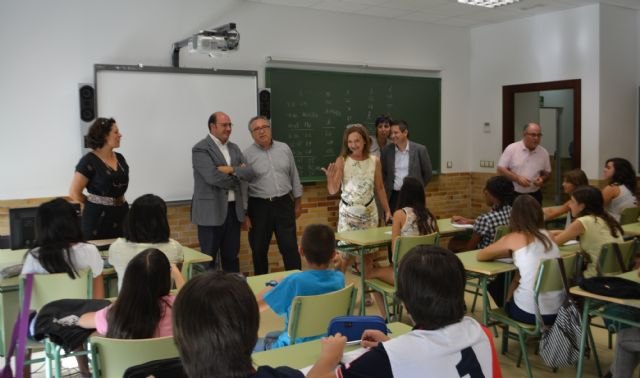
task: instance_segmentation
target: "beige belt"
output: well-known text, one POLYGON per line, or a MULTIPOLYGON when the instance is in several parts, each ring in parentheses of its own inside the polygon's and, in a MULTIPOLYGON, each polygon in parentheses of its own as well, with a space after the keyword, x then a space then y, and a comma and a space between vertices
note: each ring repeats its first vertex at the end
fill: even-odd
POLYGON ((101 196, 93 194, 87 194, 87 201, 91 203, 106 206, 119 206, 124 204, 125 200, 124 196, 116 197, 111 197, 101 196))

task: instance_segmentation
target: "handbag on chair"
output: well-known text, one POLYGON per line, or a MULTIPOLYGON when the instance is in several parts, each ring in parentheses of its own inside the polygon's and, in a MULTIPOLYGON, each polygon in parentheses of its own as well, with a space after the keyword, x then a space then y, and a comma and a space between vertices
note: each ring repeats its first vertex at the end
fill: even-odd
POLYGON ((547 366, 556 368, 575 365, 579 357, 579 346, 582 333, 580 312, 575 301, 572 298, 569 292, 569 285, 562 259, 558 258, 557 260, 564 285, 566 296, 565 301, 559 309, 554 323, 550 327, 546 327, 542 332, 539 347, 539 353, 547 366))
POLYGON ((24 289, 24 295, 22 308, 18 315, 12 332, 12 336, 7 353, 5 357, 5 365, 0 374, 0 378, 11 378, 23 376, 27 337, 29 324, 31 295, 33 282, 33 274, 27 274, 24 289), (11 359, 15 353, 16 357, 16 375, 14 376, 11 366, 11 359))

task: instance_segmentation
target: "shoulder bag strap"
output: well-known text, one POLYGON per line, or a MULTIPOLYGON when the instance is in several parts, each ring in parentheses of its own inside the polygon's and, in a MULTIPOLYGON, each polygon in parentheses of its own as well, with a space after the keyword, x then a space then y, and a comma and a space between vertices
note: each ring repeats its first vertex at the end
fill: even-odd
POLYGON ((613 246, 613 250, 616 256, 617 261, 622 272, 624 273, 628 271, 628 266, 625 266, 619 244, 617 243, 613 243, 612 246, 613 246))
POLYGON ((558 262, 559 269, 563 283, 564 289, 568 298, 570 298, 569 285, 568 279, 567 278, 563 259, 561 258, 556 258, 557 264, 558 262))

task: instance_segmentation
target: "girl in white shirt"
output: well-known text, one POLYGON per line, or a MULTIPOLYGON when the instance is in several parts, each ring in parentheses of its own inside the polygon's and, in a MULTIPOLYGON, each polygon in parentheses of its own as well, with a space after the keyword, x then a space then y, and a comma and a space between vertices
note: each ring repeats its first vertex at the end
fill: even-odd
MULTIPOLYGON (((534 287, 539 266, 543 260, 560 257, 559 248, 544 228, 544 216, 539 202, 529 195, 522 195, 517 197, 513 204, 510 223, 511 232, 492 244, 479 251, 477 257, 478 261, 488 261, 512 256, 518 271, 514 278, 505 305, 505 309, 511 318, 524 323, 535 324, 535 312, 534 287)), ((538 299, 539 309, 545 324, 552 324, 564 299, 564 292, 560 290, 541 294, 538 299)))
POLYGON ((621 214, 624 209, 637 206, 636 190, 637 186, 636 176, 634 168, 628 160, 621 158, 611 158, 606 161, 604 171, 604 177, 609 181, 607 186, 602 189, 602 194, 606 211, 613 216, 616 221, 620 221, 621 214))

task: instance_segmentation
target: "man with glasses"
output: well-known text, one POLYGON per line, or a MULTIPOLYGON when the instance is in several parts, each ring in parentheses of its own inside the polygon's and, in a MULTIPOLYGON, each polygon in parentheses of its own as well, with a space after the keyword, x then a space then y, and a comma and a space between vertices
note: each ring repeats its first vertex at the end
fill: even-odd
POLYGON ((256 116, 249 121, 249 130, 255 143, 244 150, 244 155, 255 173, 255 178, 249 182, 248 192, 249 196, 246 225, 249 229, 249 241, 252 252, 254 271, 256 275, 269 273, 268 250, 274 231, 280 254, 283 259, 285 270, 301 269, 301 262, 297 244, 296 231, 296 220, 300 215, 302 210, 301 206, 302 188, 292 152, 287 144, 273 140, 270 122, 265 116, 256 116))
POLYGON ((218 266, 217 255, 220 251, 222 270, 229 272, 239 272, 240 227, 245 217, 245 208, 246 186, 241 181, 250 181, 255 175, 253 169, 246 164, 246 160, 237 145, 229 141, 232 128, 232 123, 228 115, 222 112, 215 112, 209 117, 208 124, 209 134, 192 148, 192 161, 194 176, 194 192, 192 200, 191 219, 198 227, 198 235, 201 251, 213 257, 211 268, 215 270, 218 266))
POLYGON ((497 173, 507 178, 513 182, 515 192, 518 194, 527 194, 531 195, 542 204, 542 193, 541 188, 546 181, 550 178, 551 168, 549 155, 546 149, 540 145, 542 134, 540 125, 536 123, 530 123, 524 126, 522 140, 513 143, 506 147, 498 163, 497 173))

